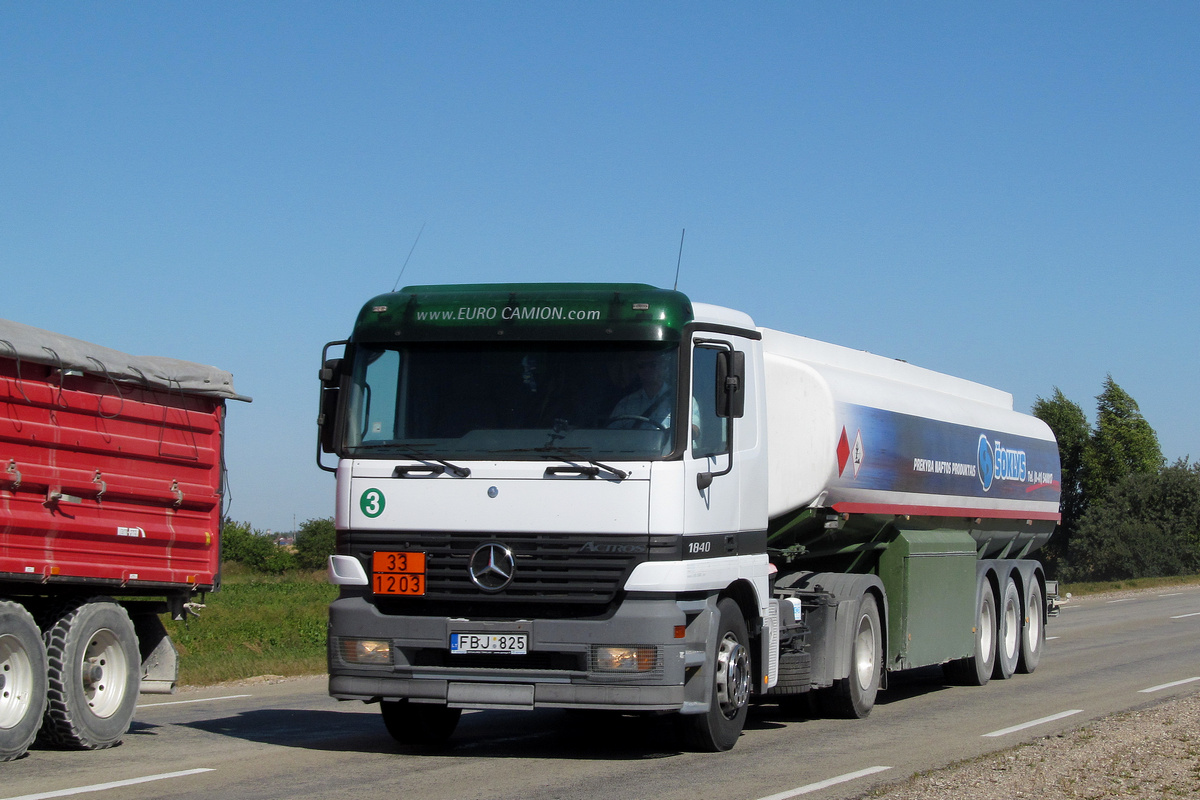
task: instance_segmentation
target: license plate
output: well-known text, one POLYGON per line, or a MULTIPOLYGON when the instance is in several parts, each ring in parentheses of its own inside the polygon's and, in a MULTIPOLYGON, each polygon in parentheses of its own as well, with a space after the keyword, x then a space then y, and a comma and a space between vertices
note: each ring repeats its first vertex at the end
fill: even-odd
POLYGON ((372 563, 373 572, 372 581, 372 589, 375 594, 421 596, 426 593, 426 563, 425 552, 391 551, 378 551, 373 554, 372 563))
POLYGON ((516 655, 523 655, 527 653, 528 635, 523 633, 508 634, 452 633, 450 637, 450 653, 455 654, 467 654, 490 653, 516 655))

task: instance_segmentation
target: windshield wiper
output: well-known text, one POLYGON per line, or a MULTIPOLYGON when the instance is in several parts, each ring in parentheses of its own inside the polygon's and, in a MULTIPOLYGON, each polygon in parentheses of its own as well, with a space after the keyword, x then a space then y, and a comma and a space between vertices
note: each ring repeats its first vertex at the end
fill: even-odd
POLYGON ((441 459, 432 459, 437 463, 443 466, 453 476, 459 478, 465 478, 471 476, 471 470, 466 467, 462 467, 441 459))
POLYGON ((439 474, 447 473, 456 478, 465 478, 471 476, 471 470, 466 467, 462 467, 445 460, 429 456, 420 455, 401 447, 383 445, 369 448, 375 452, 386 452, 397 457, 425 462, 425 466, 417 467, 397 466, 392 474, 397 477, 403 477, 412 472, 426 471, 439 474), (430 462, 440 466, 436 467, 430 465, 430 462))
POLYGON ((546 474, 576 473, 594 477, 599 475, 600 470, 604 470, 612 475, 619 481, 626 479, 630 474, 623 470, 587 457, 571 453, 562 453, 558 454, 542 453, 543 458, 565 461, 569 463, 573 461, 582 461, 588 464, 590 468, 577 466, 557 467, 550 467, 546 468, 546 474))

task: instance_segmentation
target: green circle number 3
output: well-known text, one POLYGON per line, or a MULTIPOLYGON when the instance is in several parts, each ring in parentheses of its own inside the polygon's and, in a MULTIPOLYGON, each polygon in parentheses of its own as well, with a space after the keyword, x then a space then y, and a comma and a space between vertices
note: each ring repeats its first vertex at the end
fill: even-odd
POLYGON ((385 506, 385 497, 381 490, 374 487, 363 492, 360 501, 360 509, 365 516, 373 519, 378 517, 383 513, 385 506))

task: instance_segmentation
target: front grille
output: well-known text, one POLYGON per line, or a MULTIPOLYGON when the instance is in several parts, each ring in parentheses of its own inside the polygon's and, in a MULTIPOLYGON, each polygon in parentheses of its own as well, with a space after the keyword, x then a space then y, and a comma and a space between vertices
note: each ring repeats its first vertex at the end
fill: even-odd
POLYGON ((357 532, 340 534, 339 552, 357 555, 369 573, 373 551, 420 551, 426 553, 426 594, 420 598, 376 596, 376 605, 387 613, 405 613, 430 604, 469 604, 475 607, 498 604, 577 605, 601 608, 612 603, 634 567, 647 559, 648 537, 543 533, 485 534, 469 532, 357 532), (485 592, 472 581, 468 568, 471 555, 479 545, 493 541, 503 543, 514 552, 516 566, 512 582, 500 592, 485 592))

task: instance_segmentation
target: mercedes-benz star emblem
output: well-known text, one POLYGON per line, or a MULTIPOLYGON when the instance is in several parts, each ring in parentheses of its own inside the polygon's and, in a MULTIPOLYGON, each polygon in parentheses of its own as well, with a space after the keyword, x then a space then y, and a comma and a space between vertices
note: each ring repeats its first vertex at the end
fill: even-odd
POLYGON ((471 555, 469 563, 469 571, 472 581, 483 590, 489 592, 498 592, 510 585, 515 573, 515 560, 512 550, 504 544, 496 542, 488 542, 477 547, 471 555))

